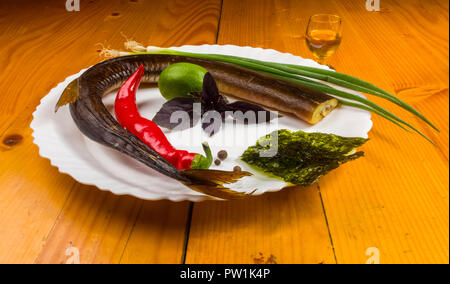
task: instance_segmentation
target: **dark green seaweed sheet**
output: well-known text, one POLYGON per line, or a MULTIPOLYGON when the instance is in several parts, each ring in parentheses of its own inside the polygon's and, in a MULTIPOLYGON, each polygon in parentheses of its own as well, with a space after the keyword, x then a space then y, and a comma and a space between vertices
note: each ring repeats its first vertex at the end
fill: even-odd
POLYGON ((342 164, 356 159, 364 155, 362 151, 349 154, 358 147, 364 144, 368 139, 362 138, 353 138, 343 137, 331 134, 317 133, 306 133, 302 131, 292 132, 288 130, 278 130, 259 139, 255 146, 251 146, 245 151, 241 157, 242 160, 251 165, 281 178, 285 181, 300 186, 308 186, 318 181, 318 179, 342 164), (274 143, 273 137, 278 137, 278 150, 274 157, 264 157, 264 154, 271 154, 269 149, 273 149, 274 143))

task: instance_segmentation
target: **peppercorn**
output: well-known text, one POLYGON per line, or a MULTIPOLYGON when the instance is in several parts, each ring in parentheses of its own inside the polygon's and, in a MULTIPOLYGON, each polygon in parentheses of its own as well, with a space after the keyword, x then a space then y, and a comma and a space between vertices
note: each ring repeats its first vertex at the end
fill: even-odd
POLYGON ((221 163, 222 162, 218 159, 217 159, 214 161, 215 165, 219 166, 221 163))
POLYGON ((238 172, 242 171, 241 167, 239 166, 235 166, 233 169, 233 171, 238 172))
POLYGON ((218 158, 223 161, 224 160, 226 159, 228 155, 227 151, 223 150, 222 150, 218 152, 218 158))

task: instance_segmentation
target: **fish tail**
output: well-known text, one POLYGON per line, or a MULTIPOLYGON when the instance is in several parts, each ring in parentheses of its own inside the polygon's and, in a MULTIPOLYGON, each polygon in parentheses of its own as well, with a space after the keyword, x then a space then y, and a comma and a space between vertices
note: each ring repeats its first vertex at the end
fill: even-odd
POLYGON ((232 199, 242 199, 250 196, 253 192, 248 193, 244 192, 238 192, 224 186, 233 183, 246 176, 251 176, 250 172, 242 171, 232 171, 234 172, 226 171, 212 170, 192 169, 182 171, 185 176, 191 181, 184 184, 193 190, 199 192, 216 197, 229 200, 232 199))

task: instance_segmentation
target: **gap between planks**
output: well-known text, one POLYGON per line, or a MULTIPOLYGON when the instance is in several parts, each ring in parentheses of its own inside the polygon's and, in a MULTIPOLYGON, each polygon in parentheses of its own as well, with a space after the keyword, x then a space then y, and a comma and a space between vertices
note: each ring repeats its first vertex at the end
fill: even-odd
POLYGON ((335 264, 338 264, 338 262, 335 249, 331 232, 326 212, 325 206, 322 195, 320 185, 321 184, 317 183, 317 188, 320 200, 322 207, 323 212, 325 220, 325 222, 328 232, 330 243, 332 250, 335 262, 335 264))

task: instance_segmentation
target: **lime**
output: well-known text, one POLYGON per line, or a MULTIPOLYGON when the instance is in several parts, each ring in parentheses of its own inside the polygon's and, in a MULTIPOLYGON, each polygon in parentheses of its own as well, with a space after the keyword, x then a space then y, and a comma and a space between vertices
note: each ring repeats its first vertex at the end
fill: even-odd
POLYGON ((204 74, 208 73, 206 69, 200 66, 194 64, 188 63, 175 63, 165 68, 160 75, 158 82, 158 86, 160 91, 162 95, 165 99, 170 100, 174 98, 183 97, 189 97, 189 93, 194 92, 202 92, 204 74))

